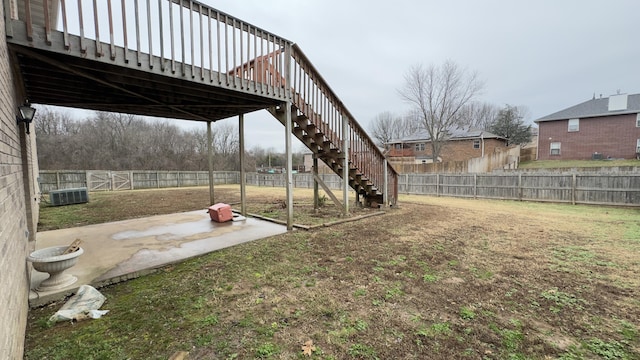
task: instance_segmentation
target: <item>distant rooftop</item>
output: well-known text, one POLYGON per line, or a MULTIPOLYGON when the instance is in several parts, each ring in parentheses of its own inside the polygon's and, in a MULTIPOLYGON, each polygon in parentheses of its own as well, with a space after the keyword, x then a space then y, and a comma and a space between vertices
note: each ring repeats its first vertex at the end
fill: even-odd
POLYGON ((540 122, 571 119, 578 118, 583 118, 636 113, 640 112, 640 94, 620 94, 602 98, 595 98, 579 104, 535 120, 536 123, 540 122), (624 102, 626 96, 626 103, 624 102))
MULTIPOLYGON (((453 128, 448 130, 449 136, 448 140, 458 140, 473 139, 482 138, 487 139, 491 138, 504 139, 504 138, 490 132, 478 129, 468 128, 453 128)), ((389 143, 408 143, 426 141, 430 141, 430 136, 426 130, 420 130, 407 136, 389 141, 389 143)))

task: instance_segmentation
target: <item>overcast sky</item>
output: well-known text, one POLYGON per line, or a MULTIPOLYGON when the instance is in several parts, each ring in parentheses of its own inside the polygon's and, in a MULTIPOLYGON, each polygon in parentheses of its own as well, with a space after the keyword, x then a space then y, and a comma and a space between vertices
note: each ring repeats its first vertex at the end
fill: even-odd
MULTIPOLYGON (((522 105, 528 107, 530 121, 590 99, 594 94, 608 96, 619 91, 623 93, 640 93, 640 1, 636 0, 533 0, 526 1, 508 0, 448 0, 444 1, 408 0, 382 1, 378 0, 202 0, 208 5, 297 43, 361 125, 367 129, 372 119, 381 112, 388 111, 400 115, 407 112, 408 106, 399 99, 397 91, 403 84, 403 76, 413 64, 440 64, 449 59, 472 71, 476 71, 486 84, 484 91, 477 100, 497 104, 522 105)), ((284 149, 284 127, 268 113, 261 111, 247 116, 247 145, 284 149)), ((236 119, 222 121, 238 123, 236 119)))

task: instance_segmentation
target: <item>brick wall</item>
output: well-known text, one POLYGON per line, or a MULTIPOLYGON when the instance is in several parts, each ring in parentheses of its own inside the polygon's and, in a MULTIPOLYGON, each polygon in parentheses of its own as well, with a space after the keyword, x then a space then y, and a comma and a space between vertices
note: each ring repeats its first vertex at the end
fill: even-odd
MULTIPOLYGON (((455 140, 449 141, 441 148, 440 157, 443 162, 456 161, 466 161, 472 158, 477 158, 482 156, 482 141, 479 148, 474 148, 474 142, 473 138, 468 140, 455 140)), ((484 154, 489 155, 502 150, 506 149, 505 142, 497 139, 484 139, 484 154)), ((430 144, 426 142, 424 151, 414 151, 415 156, 430 156, 432 152, 430 144)))
POLYGON ((637 142, 640 137, 640 128, 636 126, 636 114, 627 114, 614 116, 579 119, 579 131, 573 132, 568 132, 568 120, 539 122, 539 137, 538 160, 567 160, 571 159, 582 160, 591 159, 594 152, 602 154, 604 158, 610 157, 615 158, 635 158, 636 146, 637 142), (550 146, 552 142, 560 142, 560 155, 550 155, 550 146))
POLYGON ((38 214, 37 188, 33 181, 37 172, 35 149, 35 135, 27 136, 24 132, 24 128, 16 126, 17 101, 14 88, 5 38, 4 8, 0 5, 0 44, 0 318, 2 322, 0 329, 0 359, 19 359, 23 357, 25 328, 27 316, 30 268, 25 259, 29 252, 34 247, 35 232, 38 214))

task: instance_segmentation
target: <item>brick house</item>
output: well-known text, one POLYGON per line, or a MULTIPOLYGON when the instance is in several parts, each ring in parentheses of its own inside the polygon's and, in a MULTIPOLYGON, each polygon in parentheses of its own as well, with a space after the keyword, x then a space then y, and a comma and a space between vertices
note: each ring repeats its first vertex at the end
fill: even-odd
POLYGON ((555 113, 543 117, 535 121, 539 125, 538 148, 537 160, 579 160, 609 158, 622 158, 629 159, 636 158, 640 152, 640 94, 620 94, 604 98, 595 98, 555 113))
MULTIPOLYGON (((507 148, 507 139, 486 131, 476 129, 462 128, 457 128, 450 131, 446 144, 442 147, 438 161, 446 162, 451 161, 466 161, 473 158, 483 157, 488 154, 499 152, 507 148)), ((413 163, 417 164, 434 162, 433 159, 429 133, 423 130, 408 136, 387 143, 389 161, 394 162, 413 163)))
MULTIPOLYGON (((0 359, 19 359, 23 357, 25 329, 27 321, 30 269, 25 259, 35 246, 35 238, 39 209, 39 190, 37 181, 38 171, 35 131, 27 135, 24 124, 17 124, 18 106, 23 104, 25 100, 20 91, 22 85, 14 73, 7 41, 0 42, 0 134, 0 216, 0 318, 3 324, 0 328, 0 359)), ((16 5, 13 0, 8 7, 6 3, 0 10, 0 38, 6 39, 6 10, 16 10, 16 5)))

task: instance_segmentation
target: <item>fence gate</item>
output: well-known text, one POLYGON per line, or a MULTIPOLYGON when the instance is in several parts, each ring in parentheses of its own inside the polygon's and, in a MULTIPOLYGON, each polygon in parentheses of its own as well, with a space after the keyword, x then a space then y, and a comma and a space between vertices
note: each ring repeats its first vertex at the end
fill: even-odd
POLYGON ((131 177, 131 173, 129 172, 112 172, 112 190, 132 189, 131 177))
POLYGON ((92 172, 87 172, 87 184, 89 188, 89 191, 107 191, 111 190, 111 177, 109 172, 92 172))

